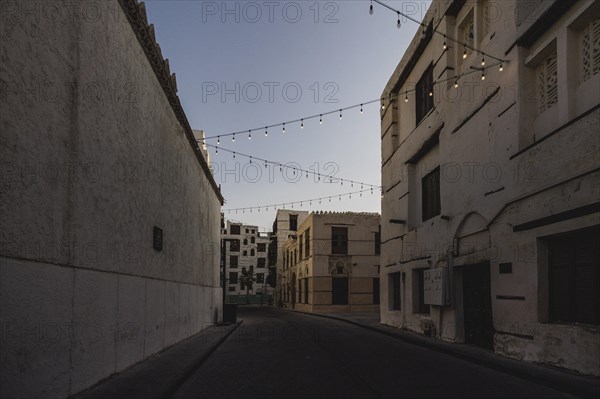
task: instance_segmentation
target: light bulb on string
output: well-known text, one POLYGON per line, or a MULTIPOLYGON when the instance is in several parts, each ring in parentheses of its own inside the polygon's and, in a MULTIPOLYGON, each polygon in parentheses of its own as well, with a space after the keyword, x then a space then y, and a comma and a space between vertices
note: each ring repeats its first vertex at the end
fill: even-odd
POLYGON ((250 163, 251 165, 253 161, 251 155, 250 158, 250 163))
POLYGON ((482 71, 481 79, 482 81, 486 79, 485 70, 482 71))
POLYGON ((215 155, 218 155, 218 148, 215 148, 215 155))
POLYGON ((323 122, 322 113, 320 116, 320 123, 322 126, 323 122))
POLYGON ((483 57, 481 62, 481 66, 485 66, 486 63, 485 58, 486 57, 483 57))
POLYGON ((400 13, 401 12, 397 11, 397 28, 400 29, 401 27, 400 13))
POLYGON ((503 65, 504 64, 500 63, 499 70, 501 73, 503 70, 503 65))
POLYGON ((444 36, 443 49, 444 50, 448 49, 447 48, 446 36, 444 36))
POLYGON ((268 137, 268 129, 269 128, 265 127, 265 137, 268 137))
POLYGON ((454 88, 458 88, 459 86, 459 82, 458 77, 457 77, 454 84, 454 88))
POLYGON ((363 104, 361 104, 360 113, 363 114, 363 104))
POLYGON ((236 152, 233 152, 233 157, 235 160, 236 156, 236 152))
POLYGON ((381 109, 384 110, 385 110, 385 104, 384 99, 381 99, 381 104, 382 102, 381 109))
POLYGON ((374 11, 373 5, 371 0, 371 2, 369 10, 369 14, 372 15, 373 15, 374 11))
POLYGON ((232 142, 235 142, 235 132, 232 136, 232 142))
POLYGON ((217 144, 220 145, 220 136, 218 136, 217 144))
POLYGON ((463 59, 466 59, 468 54, 467 53, 466 47, 463 53, 463 59))
POLYGON ((405 92, 405 97, 404 102, 407 103, 409 101, 408 96, 407 92, 406 94, 405 92))
POLYGON ((340 109, 340 120, 342 120, 342 109, 340 109))
POLYGON ((247 131, 249 132, 248 137, 249 140, 253 139, 252 138, 251 134, 251 130, 247 131))
POLYGON ((286 130, 285 127, 285 123, 283 123, 282 132, 283 133, 285 134, 286 130))
POLYGON ((300 126, 302 130, 304 127, 304 123, 302 118, 301 120, 301 126, 300 126))

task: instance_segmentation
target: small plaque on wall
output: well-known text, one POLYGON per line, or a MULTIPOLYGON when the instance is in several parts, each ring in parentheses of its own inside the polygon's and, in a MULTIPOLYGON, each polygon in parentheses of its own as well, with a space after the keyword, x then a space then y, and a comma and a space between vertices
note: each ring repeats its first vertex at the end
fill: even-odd
POLYGON ((161 252, 163 249, 163 230, 156 226, 154 226, 153 231, 153 248, 158 251, 161 252))

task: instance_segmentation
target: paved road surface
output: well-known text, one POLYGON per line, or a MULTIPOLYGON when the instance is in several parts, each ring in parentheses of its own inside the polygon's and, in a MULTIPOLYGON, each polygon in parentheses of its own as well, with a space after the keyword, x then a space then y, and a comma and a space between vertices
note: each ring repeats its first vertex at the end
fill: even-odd
POLYGON ((175 398, 374 398, 410 398, 414 397, 469 398, 568 398, 573 396, 540 385, 368 330, 339 321, 295 313, 264 308, 240 308, 239 316, 244 322, 211 356, 191 378, 175 393, 175 398))

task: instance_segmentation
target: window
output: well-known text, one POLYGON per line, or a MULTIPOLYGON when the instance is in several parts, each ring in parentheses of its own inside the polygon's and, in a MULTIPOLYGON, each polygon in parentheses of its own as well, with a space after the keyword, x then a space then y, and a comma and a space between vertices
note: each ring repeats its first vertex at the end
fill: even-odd
POLYGON ((429 112, 433 107, 433 64, 430 64, 418 82, 415 89, 416 103, 416 124, 418 125, 421 121, 429 112))
POLYGON ((264 273, 257 273, 256 276, 256 282, 259 283, 264 283, 264 273))
POLYGON ((237 255, 233 256, 234 255, 230 256, 230 268, 237 268, 238 266, 238 260, 239 260, 237 255))
POLYGON ((372 299, 372 303, 375 304, 380 304, 380 279, 378 278, 373 278, 372 281, 372 294, 373 292, 372 299))
POLYGON ((247 234, 249 233, 249 229, 246 228, 245 231, 246 235, 247 234))
POLYGON ((246 239, 243 240, 243 245, 248 245, 248 240, 246 239))
POLYGON ((336 254, 347 255, 348 253, 348 229, 345 227, 332 227, 331 245, 332 249, 332 254, 336 254))
POLYGON ((582 51, 582 73, 583 81, 587 81, 593 76, 600 73, 600 18, 598 18, 588 24, 583 30, 581 47, 582 51))
POLYGON ((400 294, 401 276, 401 272, 389 273, 389 291, 390 295, 389 308, 391 310, 401 310, 401 298, 400 294))
POLYGON ((311 228, 307 229, 304 235, 305 235, 305 257, 307 258, 309 257, 310 249, 310 229, 311 228))
POLYGON ((231 240, 230 243, 230 251, 233 252, 239 252, 240 250, 240 240, 231 240))
POLYGON ((375 246, 374 251, 376 255, 380 255, 381 251, 381 226, 379 226, 379 231, 374 233, 375 236, 374 239, 375 246))
POLYGON ((289 229, 293 231, 296 231, 297 229, 298 215, 289 215, 289 224, 290 228, 289 229))
POLYGON ((243 252, 243 256, 247 256, 248 253, 245 249, 243 252))
POLYGON ((255 237, 251 237, 251 243, 255 244, 254 243, 256 242, 256 238, 255 237))
POLYGON ((430 314, 430 305, 424 303, 424 271, 427 269, 419 269, 413 271, 413 295, 415 295, 413 301, 413 313, 430 314))
POLYGON ((303 235, 300 235, 298 243, 299 251, 299 259, 302 260, 303 258, 303 235))
POLYGON ((294 253, 293 264, 296 265, 297 263, 297 249, 294 249, 294 253))
POLYGON ((257 245, 257 252, 266 252, 266 243, 260 243, 258 244, 257 245))
POLYGON ((305 278, 304 281, 304 303, 308 304, 309 293, 308 292, 308 278, 305 278))
POLYGON ((557 64, 557 53, 555 49, 547 58, 538 65, 536 72, 536 81, 538 100, 538 113, 541 114, 558 102, 558 87, 557 64))
POLYGON ((230 231, 231 235, 240 235, 241 229, 240 225, 231 225, 230 227, 230 231))
POLYGON ((298 302, 301 303, 302 303, 303 296, 302 293, 302 280, 300 279, 298 279, 298 302))
POLYGON ((258 258, 257 263, 257 267, 260 268, 264 268, 266 265, 266 259, 264 258, 258 258))
POLYGON ((482 20, 482 24, 483 38, 484 38, 490 33, 491 17, 492 19, 491 10, 491 4, 490 0, 483 0, 480 5, 480 6, 482 10, 481 14, 482 20))
POLYGON ((253 234, 255 234, 255 229, 252 229, 251 232, 253 234))
POLYGON ((440 168, 438 167, 422 179, 422 221, 428 220, 435 216, 439 215, 441 212, 440 185, 440 168))
POLYGON ((462 58, 464 59, 468 57, 472 53, 474 45, 475 36, 474 31, 474 25, 473 12, 471 11, 464 21, 460 27, 459 37, 462 41, 463 47, 463 51, 462 58))
POLYGON ((229 287, 228 291, 229 290, 231 292, 235 292, 236 291, 236 287, 229 287))
POLYGON ((237 284, 238 282, 238 273, 236 272, 230 272, 229 275, 229 283, 232 284, 237 284))
POLYGON ((600 227, 553 237, 548 240, 549 292, 549 314, 551 322, 578 323, 600 325, 600 248, 597 241, 600 236, 600 227))
POLYGON ((256 250, 252 249, 250 251, 250 256, 255 256, 255 251, 256 250))

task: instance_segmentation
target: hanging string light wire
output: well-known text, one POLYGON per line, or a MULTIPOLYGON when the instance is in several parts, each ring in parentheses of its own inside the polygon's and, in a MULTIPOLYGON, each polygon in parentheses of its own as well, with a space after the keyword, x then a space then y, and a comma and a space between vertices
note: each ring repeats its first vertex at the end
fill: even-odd
MULTIPOLYGON (((483 51, 479 50, 472 46, 460 41, 453 38, 444 33, 434 29, 433 33, 443 36, 445 40, 453 42, 471 50, 482 55, 484 59, 487 57, 495 60, 501 62, 506 62, 507 64, 508 60, 496 57, 483 51)), ((413 22, 421 26, 425 31, 429 26, 420 21, 386 4, 380 0, 372 0, 383 7, 388 9, 399 15, 400 15, 413 22)))
POLYGON ((226 152, 239 156, 249 158, 250 162, 257 161, 264 164, 266 168, 269 165, 273 165, 278 167, 282 170, 284 169, 293 171, 295 174, 299 173, 318 177, 319 181, 323 178, 325 182, 338 182, 342 185, 345 183, 352 185, 350 186, 358 185, 370 188, 380 189, 382 187, 368 183, 342 178, 331 176, 321 173, 296 167, 281 163, 261 158, 251 155, 227 149, 216 145, 206 144, 207 147, 213 147, 217 155, 219 151, 226 152))
POLYGON ((222 212, 230 213, 234 212, 236 213, 240 212, 245 213, 246 211, 251 212, 256 211, 261 212, 262 210, 266 211, 278 209, 290 206, 291 207, 298 206, 302 207, 305 205, 312 206, 314 202, 315 205, 322 204, 322 201, 327 201, 329 202, 334 199, 352 199, 352 196, 360 195, 368 193, 375 194, 373 187, 356 191, 316 198, 271 204, 256 206, 239 208, 223 209, 222 212))
MULTIPOLYGON (((265 130, 265 137, 268 137, 268 129, 278 127, 282 127, 282 131, 288 125, 300 122, 300 128, 304 129, 304 121, 318 118, 322 122, 324 116, 335 114, 339 115, 344 111, 357 108, 363 111, 363 106, 375 103, 380 103, 383 111, 386 107, 385 99, 391 97, 389 96, 377 99, 363 102, 359 104, 333 110, 284 122, 274 124, 259 128, 247 129, 241 131, 225 134, 221 134, 204 138, 204 140, 217 139, 217 144, 220 144, 220 138, 223 137, 234 136, 246 132, 250 134, 254 131, 265 130)), ((492 68, 499 67, 499 71, 503 72, 503 64, 507 61, 502 61, 492 64, 486 64, 486 66, 472 70, 467 71, 455 76, 446 79, 434 81, 433 86, 452 80, 456 82, 463 77, 467 76, 474 73, 485 71, 492 68)), ((397 93, 400 96, 404 96, 406 102, 409 94, 416 92, 416 88, 407 90, 397 93)))

